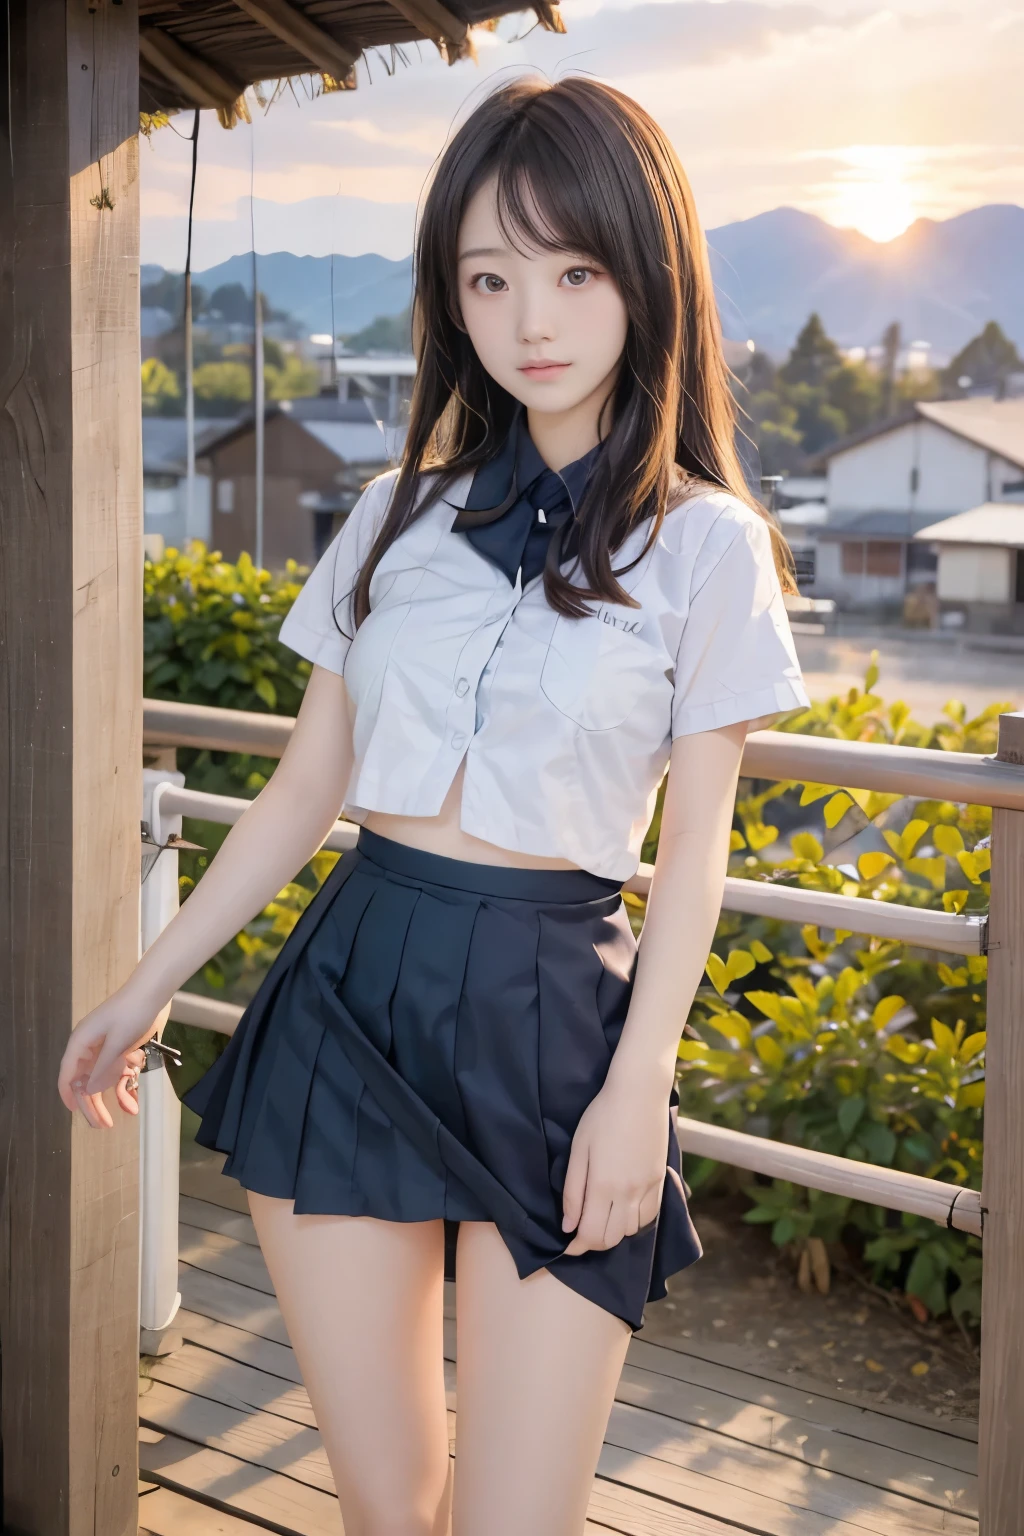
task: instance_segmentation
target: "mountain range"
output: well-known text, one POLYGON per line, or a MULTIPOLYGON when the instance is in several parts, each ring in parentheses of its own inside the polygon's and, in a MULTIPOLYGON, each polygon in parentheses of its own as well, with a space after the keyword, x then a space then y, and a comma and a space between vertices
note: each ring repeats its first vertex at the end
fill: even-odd
MULTIPOLYGON (((779 358, 787 352, 811 310, 817 310, 830 334, 841 346, 872 345, 891 321, 899 320, 905 341, 924 340, 940 353, 954 354, 989 320, 994 320, 1024 349, 1024 207, 990 204, 944 220, 919 219, 895 240, 880 245, 855 230, 837 228, 810 214, 785 207, 708 231, 712 269, 725 336, 738 340, 752 338, 761 349, 779 358)), ((258 257, 260 287, 274 307, 289 311, 310 332, 331 332, 332 263, 336 333, 354 333, 380 315, 397 315, 409 301, 412 257, 397 261, 377 255, 310 257, 280 251, 258 257)), ((251 292, 251 255, 237 256, 194 276, 209 291, 223 283, 239 282, 251 292)), ((162 267, 143 266, 143 284, 160 277, 162 267)))

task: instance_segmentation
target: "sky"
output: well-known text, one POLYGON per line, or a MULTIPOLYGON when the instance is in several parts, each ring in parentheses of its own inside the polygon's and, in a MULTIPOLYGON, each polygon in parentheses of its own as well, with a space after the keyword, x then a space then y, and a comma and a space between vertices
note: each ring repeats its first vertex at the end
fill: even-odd
MULTIPOLYGON (((1024 203, 1020 61, 1024 54, 1024 0, 773 0, 563 0, 566 35, 546 34, 528 12, 503 19, 496 33, 476 32, 478 59, 446 66, 431 44, 411 45, 392 75, 379 55, 360 62, 358 90, 310 99, 310 81, 297 81, 264 112, 252 101, 253 125, 223 131, 212 112, 202 113, 193 261, 199 271, 255 244, 259 252, 405 256, 411 251, 416 206, 425 178, 451 132, 490 86, 516 72, 534 71, 553 81, 568 73, 588 73, 632 95, 661 122, 681 156, 706 230, 784 205, 796 207, 880 240, 895 238, 917 217, 943 219, 985 203, 1024 203)), ((178 271, 184 266, 190 149, 191 113, 181 113, 142 146, 142 259, 178 271)))

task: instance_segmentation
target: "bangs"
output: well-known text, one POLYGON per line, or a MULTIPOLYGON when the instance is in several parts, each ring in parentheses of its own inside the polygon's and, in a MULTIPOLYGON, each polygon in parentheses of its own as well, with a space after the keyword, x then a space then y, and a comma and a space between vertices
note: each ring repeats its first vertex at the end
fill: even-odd
MULTIPOLYGON (((473 189, 496 176, 496 216, 504 238, 523 255, 532 250, 576 254, 612 264, 606 231, 629 218, 625 203, 610 194, 618 179, 610 166, 594 166, 595 175, 580 177, 579 157, 567 153, 563 133, 552 133, 542 119, 543 98, 538 100, 500 147, 473 189), (602 188, 600 199, 593 196, 593 188, 602 188)), ((586 157, 590 162, 606 158, 594 153, 598 146, 590 144, 586 157)))

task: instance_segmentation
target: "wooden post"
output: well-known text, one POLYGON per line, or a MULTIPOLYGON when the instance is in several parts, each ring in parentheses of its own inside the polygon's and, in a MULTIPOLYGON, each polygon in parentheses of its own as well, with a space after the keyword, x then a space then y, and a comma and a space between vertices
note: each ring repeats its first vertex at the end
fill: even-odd
MULTIPOLYGON (((989 931, 987 1084, 984 1133, 985 1151, 982 1199, 985 1214, 980 1427, 980 1507, 982 1536, 1019 1536, 1024 1508, 1024 1461, 1019 1444, 1024 1418, 1024 811, 994 809, 992 827, 991 909, 989 931)), ((1024 712, 1000 716, 997 759, 1018 766, 1024 777, 1024 712)))
POLYGON ((138 957, 141 785, 141 502, 138 283, 138 0, 8 0, 0 20, 0 683, 0 865, 4 878, 0 907, 0 1347, 2 1351, 3 1529, 14 1536, 124 1536, 137 1530, 138 1225, 138 1124, 114 1105, 115 1131, 96 1132, 64 1108, 56 1093, 57 1066, 73 1023, 123 981, 138 957))

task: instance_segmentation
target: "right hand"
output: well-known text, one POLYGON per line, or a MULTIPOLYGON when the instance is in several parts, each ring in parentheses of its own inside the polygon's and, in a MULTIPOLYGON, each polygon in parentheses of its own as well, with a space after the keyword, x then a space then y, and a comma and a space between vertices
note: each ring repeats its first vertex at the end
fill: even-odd
POLYGON ((128 1113, 138 1113, 138 1104, 130 1085, 134 1074, 141 1068, 144 1058, 141 1046, 157 1032, 160 1020, 154 1015, 148 1023, 140 1025, 138 1008, 120 993, 115 993, 81 1020, 72 1031, 61 1061, 58 1078, 58 1091, 65 1106, 72 1111, 79 1109, 93 1128, 110 1129, 114 1122, 102 1098, 103 1090, 116 1085, 118 1102, 128 1113))

